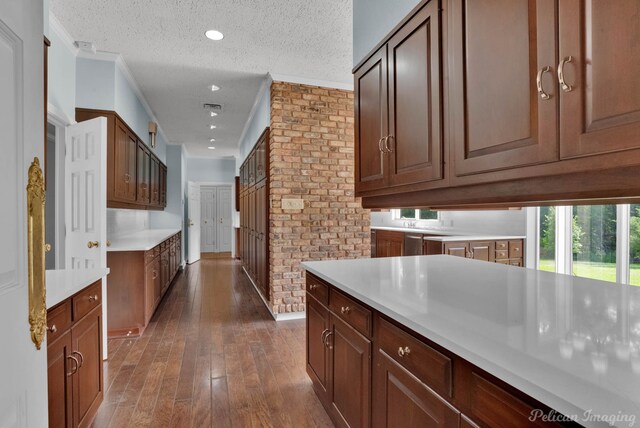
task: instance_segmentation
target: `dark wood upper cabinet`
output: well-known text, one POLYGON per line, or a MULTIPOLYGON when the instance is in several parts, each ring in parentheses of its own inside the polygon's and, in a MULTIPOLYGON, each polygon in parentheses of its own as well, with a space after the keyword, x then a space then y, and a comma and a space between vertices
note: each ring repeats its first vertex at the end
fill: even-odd
POLYGON ((386 44, 368 60, 355 74, 355 138, 356 142, 355 149, 356 163, 355 167, 356 177, 355 183, 356 191, 376 190, 385 186, 385 163, 383 157, 382 139, 388 134, 388 128, 387 75, 387 49, 386 44))
POLYGON ((137 186, 138 184, 137 202, 143 204, 150 204, 150 150, 140 141, 138 141, 137 150, 137 186))
POLYGON ((564 77, 564 85, 560 85, 560 114, 561 158, 567 158, 640 148, 640 58, 638 43, 640 36, 638 16, 640 12, 640 2, 633 0, 621 0, 613 3, 602 1, 581 2, 577 1, 559 1, 559 58, 558 63, 564 77))
POLYGON ((466 175, 553 161, 558 159, 557 117, 558 99, 555 68, 557 32, 555 16, 555 3, 551 1, 466 1, 454 0, 450 2, 452 23, 449 48, 451 113, 451 142, 454 148, 455 175, 466 175))
POLYGON ((256 177, 255 182, 257 183, 263 180, 267 177, 267 163, 266 152, 267 154, 266 146, 268 145, 269 135, 269 128, 267 128, 260 137, 260 139, 256 147, 255 152, 255 173, 256 177))
POLYGON ((99 117, 105 117, 107 121, 107 208, 115 208, 148 209, 161 210, 166 206, 166 167, 128 126, 116 112, 101 110, 76 108, 76 118, 78 122, 89 120, 99 117))
POLYGON ((389 185, 394 186, 443 179, 443 151, 441 77, 441 57, 440 14, 437 1, 433 0, 422 9, 395 34, 388 42, 389 134, 382 143, 383 148, 389 158, 389 185))
POLYGON ((114 198, 123 202, 136 202, 137 192, 136 160, 137 150, 137 141, 131 134, 124 124, 118 121, 116 125, 115 152, 115 161, 114 165, 115 169, 114 180, 115 185, 114 194, 114 198))
POLYGON ((441 76, 441 60, 442 56, 438 2, 434 0, 427 4, 415 15, 355 73, 355 85, 356 191, 363 192, 404 185, 423 183, 444 178, 443 165, 443 137, 442 130, 443 108, 441 76))

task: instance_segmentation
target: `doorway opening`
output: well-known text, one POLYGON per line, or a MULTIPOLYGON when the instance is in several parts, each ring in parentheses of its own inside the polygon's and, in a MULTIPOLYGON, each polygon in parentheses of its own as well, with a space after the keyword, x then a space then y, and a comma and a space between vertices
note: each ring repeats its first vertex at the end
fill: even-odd
POLYGON ((201 237, 200 242, 201 258, 230 258, 232 247, 232 187, 228 185, 202 185, 200 188, 200 229, 201 237))

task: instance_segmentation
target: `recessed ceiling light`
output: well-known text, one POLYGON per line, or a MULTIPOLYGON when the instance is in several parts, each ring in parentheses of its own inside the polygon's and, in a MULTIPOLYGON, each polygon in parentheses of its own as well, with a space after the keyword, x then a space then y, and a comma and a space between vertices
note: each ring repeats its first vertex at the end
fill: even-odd
POLYGON ((211 141, 209 142, 214 142, 217 140, 213 138, 209 140, 211 141))
POLYGON ((210 39, 216 41, 222 40, 224 37, 224 36, 220 31, 214 30, 209 30, 205 32, 205 36, 210 39))
POLYGON ((213 150, 215 150, 215 147, 213 146, 209 146, 208 149, 213 150))
POLYGON ((215 117, 219 114, 215 112, 214 112, 212 112, 210 113, 211 117, 215 117))
POLYGON ((211 85, 211 91, 214 92, 220 90, 220 87, 216 85, 211 85))
POLYGON ((210 125, 210 129, 216 129, 216 125, 210 125))

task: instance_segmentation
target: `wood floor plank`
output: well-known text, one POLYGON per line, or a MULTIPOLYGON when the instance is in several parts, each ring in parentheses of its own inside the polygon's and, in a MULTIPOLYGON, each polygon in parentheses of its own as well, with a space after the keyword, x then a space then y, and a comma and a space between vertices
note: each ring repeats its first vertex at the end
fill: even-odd
POLYGON ((105 399, 93 424, 93 428, 116 427, 188 428, 193 427, 327 428, 333 425, 313 390, 305 367, 305 320, 275 322, 238 263, 232 260, 212 259, 192 264, 177 276, 159 306, 143 336, 109 340, 109 360, 105 362, 105 399))

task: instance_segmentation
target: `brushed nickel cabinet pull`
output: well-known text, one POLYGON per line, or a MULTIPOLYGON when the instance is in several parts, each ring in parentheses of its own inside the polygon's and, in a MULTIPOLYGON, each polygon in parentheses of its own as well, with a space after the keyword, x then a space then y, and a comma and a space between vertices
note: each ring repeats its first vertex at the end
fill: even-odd
POLYGON ((564 75, 564 68, 565 64, 570 63, 574 60, 572 56, 568 56, 564 58, 563 58, 559 64, 557 73, 558 75, 558 79, 562 89, 565 92, 570 92, 573 90, 573 86, 566 83, 564 75))
POLYGON ((550 66, 546 66, 543 68, 538 72, 536 82, 537 80, 537 90, 540 95, 541 99, 545 100, 549 100, 551 97, 551 95, 544 91, 543 86, 542 80, 544 73, 552 71, 551 70, 550 66))
POLYGON ((82 354, 81 353, 77 351, 73 351, 72 354, 74 354, 78 356, 80 360, 78 369, 82 367, 84 362, 84 358, 82 354))
POLYGON ((88 297, 89 302, 93 302, 98 300, 98 295, 92 295, 94 296, 89 296, 89 299, 88 297))
POLYGON ((72 355, 68 355, 67 358, 72 360, 75 362, 75 366, 72 372, 67 372, 67 376, 69 377, 73 375, 78 372, 79 366, 79 361, 72 355))
POLYGON ((341 313, 344 314, 348 314, 350 311, 351 310, 349 306, 345 306, 341 307, 341 313))
POLYGON ((321 339, 326 348, 327 345, 326 344, 326 336, 330 331, 329 329, 325 329, 322 333, 321 335, 321 339))
POLYGON ((384 153, 384 151, 382 145, 383 138, 380 138, 378 142, 378 147, 380 152, 383 153, 384 153))
POLYGON ((333 349, 333 347, 331 344, 329 340, 329 337, 333 335, 333 332, 331 331, 329 331, 325 337, 324 344, 325 342, 325 347, 330 348, 328 349, 333 349))
POLYGON ((399 357, 403 357, 410 354, 411 351, 409 347, 407 346, 403 347, 399 347, 398 352, 399 357))
POLYGON ((389 146, 389 140, 396 138, 392 135, 388 135, 384 140, 384 146, 387 153, 391 153, 393 151, 389 146))
POLYGON ((48 331, 52 333, 56 333, 57 332, 57 328, 55 324, 53 325, 52 326, 48 328, 48 331))

